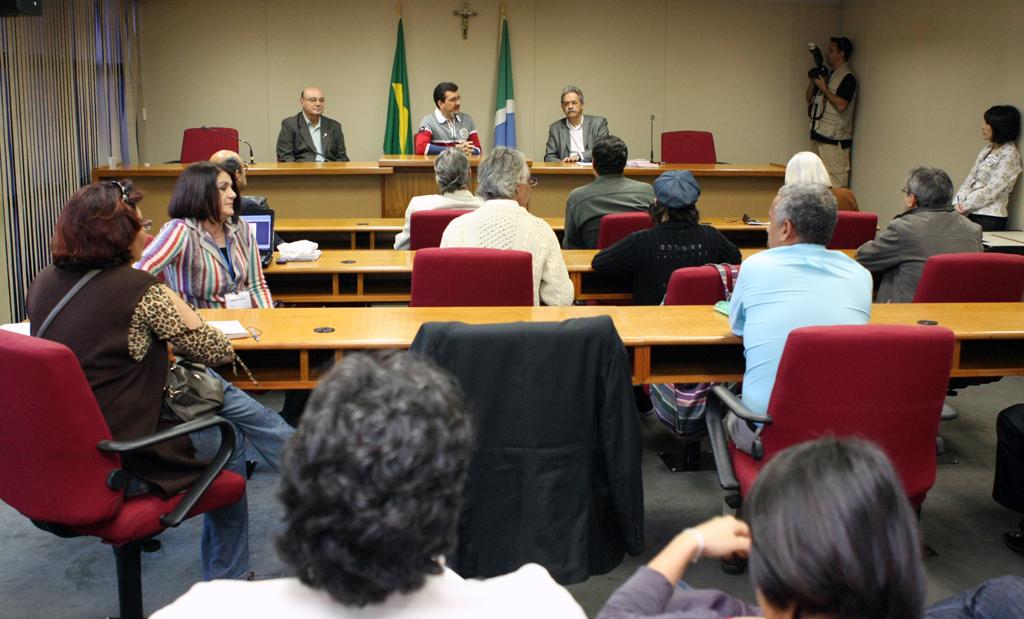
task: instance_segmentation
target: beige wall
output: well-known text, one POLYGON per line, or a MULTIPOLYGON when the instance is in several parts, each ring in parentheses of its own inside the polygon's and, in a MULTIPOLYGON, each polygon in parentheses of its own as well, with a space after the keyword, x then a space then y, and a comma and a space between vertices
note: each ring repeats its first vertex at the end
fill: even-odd
MULTIPOLYGON (((879 212, 883 223, 902 208, 901 187, 908 169, 918 164, 945 168, 957 187, 964 179, 984 143, 980 137, 983 111, 995 104, 1011 104, 1024 109, 1024 62, 1020 53, 1020 27, 1024 20, 1024 3, 1019 0, 968 0, 893 2, 885 0, 847 0, 842 11, 842 29, 858 45, 851 62, 859 80, 852 186, 862 209, 879 212)), ((1011 197, 1011 225, 1024 226, 1023 192, 1019 188, 1011 197)))
MULTIPOLYGON (((587 111, 608 117, 612 132, 624 138, 637 158, 649 155, 649 115, 656 115, 655 157, 661 155, 657 136, 665 129, 709 129, 714 131, 720 160, 744 163, 784 162, 806 143, 806 120, 802 96, 809 59, 806 41, 824 42, 840 23, 840 5, 827 2, 759 2, 735 0, 597 0, 585 3, 508 0, 516 96, 519 146, 530 158, 542 159, 548 124, 559 117, 558 97, 562 87, 571 82, 586 91, 587 111)), ((257 160, 272 160, 280 119, 298 112, 298 93, 305 84, 320 85, 328 98, 327 115, 342 121, 352 160, 374 160, 380 155, 396 27, 395 3, 312 0, 299 4, 277 0, 203 2, 191 0, 142 0, 143 85, 146 113, 143 161, 156 162, 178 159, 182 129, 203 124, 233 126, 255 145, 257 160)), ((499 1, 471 1, 479 16, 471 20, 468 40, 462 40, 453 2, 405 0, 404 10, 413 122, 432 110, 431 91, 437 82, 450 79, 461 85, 465 110, 475 118, 486 149, 491 143, 497 51, 499 1)))
MULTIPOLYGON (((879 212, 883 222, 898 212, 905 171, 918 163, 944 167, 958 186, 980 148, 981 113, 995 103, 1024 106, 1024 64, 1015 48, 1017 26, 1024 21, 1024 3, 1017 0, 938 0, 814 2, 767 2, 748 0, 596 0, 584 3, 508 0, 516 94, 519 147, 534 159, 542 158, 548 123, 559 117, 558 93, 569 82, 585 89, 588 112, 608 116, 612 132, 624 138, 637 158, 649 155, 649 115, 655 114, 655 157, 661 156, 657 136, 661 131, 688 128, 713 130, 720 160, 744 163, 785 162, 794 152, 807 148, 805 106, 802 99, 809 62, 806 41, 822 42, 841 29, 857 46, 851 63, 860 81, 852 185, 863 209, 879 212)), ((142 0, 142 31, 145 122, 143 161, 159 162, 178 158, 182 128, 204 124, 234 126, 255 145, 257 160, 272 160, 280 119, 298 111, 297 94, 306 83, 320 84, 329 100, 327 114, 342 121, 353 160, 375 160, 380 152, 396 25, 394 3, 308 1, 301 12, 282 0, 201 2, 192 0, 142 0)), ((468 40, 462 40, 451 2, 406 0, 404 9, 413 121, 432 111, 431 90, 437 82, 449 78, 462 86, 464 109, 475 117, 486 148, 491 142, 499 1, 476 0, 468 40)), ((1011 224, 1024 225, 1021 191, 1011 201, 1011 224)))

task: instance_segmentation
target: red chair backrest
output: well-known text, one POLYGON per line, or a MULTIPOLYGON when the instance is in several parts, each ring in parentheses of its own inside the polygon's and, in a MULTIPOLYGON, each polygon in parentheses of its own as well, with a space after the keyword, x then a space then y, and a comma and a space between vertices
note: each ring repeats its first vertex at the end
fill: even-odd
POLYGON ((713 133, 705 131, 683 131, 663 132, 661 136, 661 160, 666 163, 716 163, 717 159, 713 133))
MULTIPOLYGON (((726 299, 725 287, 718 269, 709 265, 695 267, 686 267, 675 270, 669 278, 664 305, 713 305, 718 302, 726 299)), ((728 281, 727 285, 731 291, 736 281, 728 281)))
POLYGON ((109 520, 121 507, 124 496, 105 485, 108 474, 121 466, 118 456, 101 452, 96 448, 99 441, 111 439, 108 427, 76 357, 65 345, 43 339, 19 335, 0 330, 0 391, 3 395, 0 416, 0 498, 29 518, 68 525, 85 525, 109 520))
POLYGON ((440 210, 417 211, 412 214, 410 222, 410 250, 439 247, 444 231, 452 220, 471 211, 462 209, 438 209, 440 210))
POLYGON ((636 231, 652 228, 653 222, 648 212, 639 212, 615 213, 606 215, 601 218, 596 249, 603 249, 612 245, 619 240, 636 231))
POLYGON ((482 248, 428 248, 417 251, 413 264, 410 307, 465 306, 532 306, 534 302, 534 291, 532 270, 532 255, 525 251, 482 248))
POLYGON ((1019 302, 1024 296, 1024 256, 1008 254, 975 252, 944 254, 929 257, 926 262, 912 302, 1019 302))
POLYGON ((875 442, 886 452, 902 480, 908 497, 919 504, 934 483, 936 471, 935 442, 951 368, 955 340, 953 332, 944 327, 908 325, 855 325, 799 328, 789 334, 780 362, 768 409, 774 423, 761 434, 765 455, 762 464, 788 446, 827 434, 835 436, 858 436, 875 442))
POLYGON ((227 150, 238 151, 238 132, 235 128, 212 127, 208 128, 190 128, 185 130, 183 135, 180 162, 184 164, 209 160, 212 154, 220 150, 227 150))
POLYGON ((873 240, 876 234, 877 226, 877 214, 869 212, 851 211, 838 211, 838 215, 832 238, 826 248, 831 249, 856 249, 866 242, 873 240))

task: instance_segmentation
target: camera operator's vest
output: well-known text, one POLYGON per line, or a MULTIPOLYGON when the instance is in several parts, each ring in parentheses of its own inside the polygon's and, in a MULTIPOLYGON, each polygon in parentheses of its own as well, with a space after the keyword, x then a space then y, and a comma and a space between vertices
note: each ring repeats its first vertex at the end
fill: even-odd
MULTIPOLYGON (((811 131, 825 138, 838 141, 852 140, 854 106, 855 108, 856 92, 843 112, 839 112, 830 102, 824 101, 824 111, 820 119, 811 123, 811 131)), ((844 64, 833 72, 828 81, 828 89, 835 93, 845 76, 852 75, 848 62, 844 64)), ((819 92, 815 96, 824 96, 819 92)))

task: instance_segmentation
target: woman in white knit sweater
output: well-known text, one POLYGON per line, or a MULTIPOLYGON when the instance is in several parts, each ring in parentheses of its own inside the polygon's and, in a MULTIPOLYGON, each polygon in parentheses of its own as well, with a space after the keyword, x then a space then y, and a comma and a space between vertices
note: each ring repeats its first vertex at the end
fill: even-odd
POLYGON ((573 301, 574 289, 566 268, 559 243, 551 227, 543 220, 532 215, 526 210, 535 181, 530 175, 524 155, 518 151, 498 146, 479 164, 477 195, 486 201, 475 211, 454 219, 444 231, 440 247, 474 247, 528 251, 533 257, 534 303, 552 306, 570 305, 573 301))

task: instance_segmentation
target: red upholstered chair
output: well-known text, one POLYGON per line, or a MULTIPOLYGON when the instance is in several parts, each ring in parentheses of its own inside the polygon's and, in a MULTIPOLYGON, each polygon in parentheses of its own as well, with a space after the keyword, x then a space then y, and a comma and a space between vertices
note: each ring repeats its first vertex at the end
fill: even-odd
POLYGON ((208 128, 201 127, 186 129, 183 135, 180 162, 186 164, 198 161, 208 161, 212 154, 220 150, 228 150, 237 151, 239 142, 237 128, 212 127, 208 128))
POLYGON ((1024 296, 1024 256, 1010 254, 977 252, 935 255, 927 259, 912 302, 920 303, 1019 302, 1024 296))
POLYGON ((413 264, 410 307, 465 306, 532 306, 534 302, 532 264, 532 256, 529 252, 480 248, 430 248, 417 251, 413 264))
POLYGON ((471 211, 462 209, 443 209, 441 210, 419 211, 412 214, 410 222, 410 250, 439 247, 444 231, 452 220, 471 211))
MULTIPOLYGON (((722 278, 718 270, 714 266, 706 265, 698 267, 686 267, 675 270, 670 277, 667 288, 664 305, 712 305, 726 299, 722 278)), ((731 291, 735 284, 731 277, 731 271, 727 270, 727 285, 731 291)))
POLYGON ((937 326, 895 325, 805 327, 792 331, 787 339, 766 415, 754 414, 729 390, 717 385, 713 390, 729 410, 748 420, 767 423, 760 436, 763 454, 759 459, 726 445, 721 409, 709 407, 708 426, 722 487, 745 495, 752 486, 760 468, 776 454, 791 445, 825 435, 862 437, 876 442, 889 456, 912 503, 918 508, 934 482, 936 471, 935 443, 946 386, 952 364, 954 336, 951 330, 937 326))
POLYGON ((687 131, 682 131, 663 132, 661 136, 661 156, 663 163, 716 163, 717 159, 713 133, 705 131, 687 131))
POLYGON ((856 249, 864 243, 874 239, 877 231, 877 214, 868 212, 852 211, 839 211, 832 238, 826 248, 835 250, 842 249, 856 249))
MULTIPOLYGON (((935 255, 927 259, 913 299, 917 303, 1013 302, 1020 302, 1024 296, 1024 256, 998 253, 973 252, 935 255)), ((954 395, 958 389, 998 381, 1000 377, 951 378, 948 388, 950 395, 954 395)), ((942 419, 948 421, 958 418, 958 411, 947 403, 943 408, 942 419)), ((941 437, 937 445, 939 455, 945 453, 945 444, 941 437)))
POLYGON ((616 213, 606 215, 601 218, 597 243, 597 249, 603 249, 612 245, 621 239, 636 231, 652 228, 653 222, 649 214, 645 210, 636 212, 616 213))
POLYGON ((0 498, 42 529, 63 537, 91 535, 112 546, 116 559, 121 619, 143 618, 140 551, 144 543, 149 550, 159 545, 150 538, 190 517, 237 502, 246 490, 243 477, 223 469, 234 447, 235 437, 231 424, 217 416, 202 419, 132 441, 112 442, 109 429, 73 352, 57 342, 0 331, 0 393, 5 394, 0 419, 0 498), (150 495, 126 498, 123 491, 128 479, 118 455, 150 446, 197 430, 217 426, 224 437, 219 452, 190 490, 166 500, 150 495))

